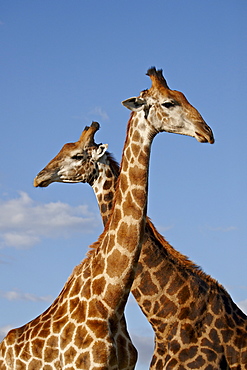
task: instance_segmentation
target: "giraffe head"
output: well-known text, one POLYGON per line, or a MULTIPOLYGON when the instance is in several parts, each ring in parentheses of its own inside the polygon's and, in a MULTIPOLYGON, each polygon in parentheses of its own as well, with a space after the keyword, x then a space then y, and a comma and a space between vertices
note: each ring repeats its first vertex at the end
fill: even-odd
POLYGON ((98 177, 98 171, 97 162, 103 158, 108 146, 107 144, 96 144, 94 141, 94 135, 100 126, 97 122, 92 122, 90 127, 86 126, 78 141, 74 143, 68 143, 64 145, 60 151, 48 164, 43 170, 38 173, 34 180, 34 187, 46 187, 53 182, 65 182, 69 183, 82 182, 86 182, 92 185, 94 179, 98 177))
POLYGON ((152 84, 151 88, 146 90, 142 91, 139 97, 133 97, 122 102, 123 105, 134 112, 138 112, 143 115, 150 125, 153 125, 155 131, 158 132, 164 131, 186 135, 194 137, 200 142, 205 142, 214 143, 214 139, 212 131, 206 123, 198 111, 192 106, 181 92, 173 90, 169 88, 161 70, 157 70, 153 67, 148 70, 147 75, 151 78, 152 84))

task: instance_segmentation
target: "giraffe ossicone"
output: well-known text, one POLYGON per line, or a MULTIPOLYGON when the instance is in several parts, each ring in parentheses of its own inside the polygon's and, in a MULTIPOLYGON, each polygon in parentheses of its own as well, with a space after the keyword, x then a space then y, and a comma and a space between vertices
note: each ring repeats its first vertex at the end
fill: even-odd
MULTIPOLYGON (((198 131, 203 141, 213 142, 211 129, 207 126, 197 110, 189 104, 182 94, 168 89, 162 81, 160 72, 153 69, 148 71, 152 81, 152 87, 142 92, 140 98, 145 98, 144 108, 132 114, 128 124, 119 177, 114 198, 112 213, 104 231, 100 236, 89 256, 75 268, 58 297, 44 313, 20 328, 11 330, 0 345, 0 369, 40 369, 51 370, 63 368, 92 369, 133 369, 136 362, 136 351, 129 337, 125 323, 124 310, 135 274, 144 236, 147 202, 147 187, 150 147, 155 134, 162 131, 175 132, 197 138, 198 131)), ((73 150, 73 157, 83 161, 85 152, 79 155, 75 145, 69 143, 68 147, 73 150)), ((68 163, 63 169, 56 173, 57 179, 68 172, 68 163)), ((87 140, 87 133, 82 136, 87 140)))

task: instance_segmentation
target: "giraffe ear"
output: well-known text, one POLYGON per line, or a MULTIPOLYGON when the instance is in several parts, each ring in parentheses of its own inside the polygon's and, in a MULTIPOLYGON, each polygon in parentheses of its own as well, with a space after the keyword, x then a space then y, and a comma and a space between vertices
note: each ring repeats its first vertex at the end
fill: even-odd
POLYGON ((132 98, 127 99, 123 101, 122 102, 122 103, 124 106, 132 111, 139 111, 143 109, 143 108, 146 104, 146 100, 141 98, 136 97, 132 97, 132 98))
POLYGON ((105 153, 108 147, 108 144, 100 144, 97 149, 95 149, 92 153, 92 158, 96 161, 100 159, 105 153))

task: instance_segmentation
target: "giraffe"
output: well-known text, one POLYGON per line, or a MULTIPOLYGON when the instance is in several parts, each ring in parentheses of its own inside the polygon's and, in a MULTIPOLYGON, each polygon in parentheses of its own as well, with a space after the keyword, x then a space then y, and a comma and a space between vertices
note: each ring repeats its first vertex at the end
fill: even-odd
MULTIPOLYGON (((174 249, 157 231, 151 221, 147 218, 144 240, 134 281, 131 290, 138 304, 152 326, 155 334, 155 345, 151 367, 153 369, 226 369, 247 368, 247 318, 241 310, 236 306, 227 292, 218 282, 206 274, 186 257, 174 249)), ((77 157, 72 153, 69 144, 65 145, 58 154, 36 177, 34 181, 34 186, 45 187, 54 182, 81 182, 90 184, 95 192, 104 225, 109 218, 120 168, 110 153, 102 150, 102 145, 95 143, 94 136, 100 125, 93 122, 90 128, 86 127, 80 139, 75 144, 77 151, 77 157), (89 135, 86 140, 82 140, 85 134, 89 135)))
POLYGON ((73 271, 60 294, 50 307, 42 314, 22 327, 10 331, 0 345, 0 369, 43 369, 47 370, 64 369, 133 369, 136 361, 136 351, 128 346, 131 342, 128 335, 124 319, 124 310, 134 277, 143 239, 146 219, 148 171, 151 145, 156 134, 163 131, 178 133, 194 137, 201 142, 212 141, 212 132, 199 113, 186 99, 182 93, 169 90, 161 72, 152 67, 148 72, 152 82, 151 88, 142 92, 138 98, 131 98, 123 102, 125 106, 134 110, 129 119, 117 186, 111 216, 98 240, 92 245, 91 252, 73 271), (178 109, 169 109, 178 105, 178 109))

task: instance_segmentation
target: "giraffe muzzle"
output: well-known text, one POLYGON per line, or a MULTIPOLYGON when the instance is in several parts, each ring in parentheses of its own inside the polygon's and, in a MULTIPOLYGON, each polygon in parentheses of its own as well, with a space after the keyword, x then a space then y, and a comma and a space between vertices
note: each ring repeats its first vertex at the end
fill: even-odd
POLYGON ((202 127, 198 127, 196 131, 195 132, 195 138, 196 138, 198 142, 203 143, 208 143, 213 144, 215 141, 213 133, 210 127, 205 123, 202 127))

